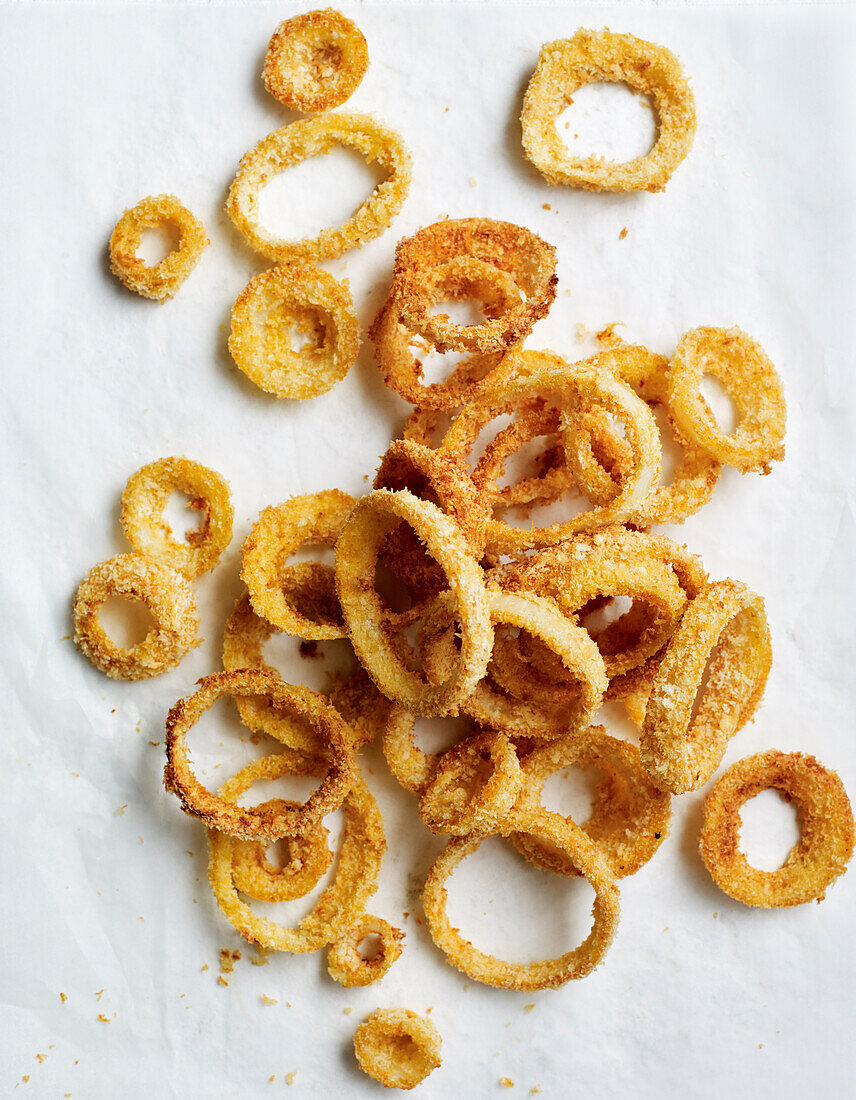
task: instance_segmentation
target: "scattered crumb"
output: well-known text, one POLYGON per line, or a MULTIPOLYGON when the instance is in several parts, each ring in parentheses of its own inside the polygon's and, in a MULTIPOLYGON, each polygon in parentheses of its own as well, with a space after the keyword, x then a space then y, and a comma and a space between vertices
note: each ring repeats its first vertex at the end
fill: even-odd
POLYGON ((141 922, 145 922, 145 918, 142 916, 138 916, 138 918, 141 922))
POLYGON ((72 635, 67 634, 60 639, 60 641, 70 640, 71 636, 72 635))
POLYGON ((291 1008, 291 1002, 286 1001, 285 1003, 287 1007, 291 1008))
POLYGON ((713 913, 713 917, 716 918, 718 918, 718 911, 714 911, 713 913))
POLYGON ((101 990, 96 992, 95 995, 96 999, 100 1001, 100 999, 103 994, 105 990, 101 988, 101 990))
POLYGON ((669 926, 665 926, 663 930, 664 933, 668 931, 669 931, 669 926))
POLYGON ((405 918, 409 918, 410 914, 409 911, 404 911, 403 913, 403 917, 405 918))
POLYGON ((351 1006, 349 1006, 343 1009, 343 1014, 348 1015, 352 1013, 353 1009, 351 1006))
POLYGON ((98 1014, 96 1018, 99 1021, 105 1023, 109 1023, 110 1021, 106 1015, 102 1014, 98 1014))
POLYGON ((41 1053, 36 1053, 36 1057, 39 1062, 42 1063, 48 1058, 47 1054, 41 1053))
POLYGON ((140 835, 138 835, 138 839, 140 844, 143 844, 144 842, 143 837, 140 835))
POLYGON ((476 187, 478 183, 477 179, 473 176, 472 175, 469 179, 469 183, 470 187, 476 187))
POLYGON ((219 950, 220 962, 220 968, 221 974, 230 973, 233 971, 235 962, 241 959, 241 952, 238 950, 230 951, 227 947, 219 950))
POLYGON ((575 333, 576 339, 579 343, 584 340, 588 334, 588 330, 584 324, 578 323, 575 327, 575 333))
POLYGON ((159 747, 162 743, 163 742, 149 740, 148 742, 150 746, 157 747, 159 747))
POLYGON ((542 1090, 541 1086, 536 1084, 530 1090, 530 1096, 540 1094, 542 1090))
POLYGON ((261 998, 262 1003, 268 1005, 273 1005, 278 1003, 278 1000, 276 998, 272 998, 262 993, 261 998))
POLYGON ((369 480, 369 476, 368 474, 364 474, 363 476, 363 480, 367 481, 369 480))
POLYGON ((270 958, 270 952, 260 947, 256 946, 256 953, 250 960, 252 965, 257 966, 261 966, 267 964, 270 958))
POLYGON ((624 239, 627 237, 628 231, 627 227, 623 227, 619 234, 619 239, 624 239))
POLYGON ((201 971, 203 972, 208 970, 210 966, 206 963, 201 967, 201 971))
POLYGON ((123 816, 125 811, 127 808, 128 804, 124 804, 116 809, 114 812, 114 816, 123 816))
POLYGON ((316 641, 301 641, 299 645, 299 652, 301 657, 308 660, 314 659, 323 658, 323 654, 319 653, 318 649, 318 645, 316 641))
POLYGON ((764 1048, 764 1044, 763 1043, 759 1043, 758 1046, 759 1049, 763 1049, 764 1048))
POLYGON ((292 1071, 286 1074, 285 1080, 287 1085, 292 1085, 296 1076, 297 1071, 292 1071))
POLYGON ((507 1088, 513 1088, 515 1083, 507 1077, 502 1077, 499 1081, 500 1085, 507 1088))
POLYGON ((74 776, 79 778, 81 773, 73 771, 70 773, 74 776))
POLYGON ((534 1009, 535 1005, 534 1003, 531 1003, 524 1006, 524 1011, 528 1013, 529 1012, 530 1012, 534 1009))
POLYGON ((66 994, 60 991, 59 995, 62 1003, 64 1004, 67 1002, 68 998, 66 994))
POLYGON ((30 1077, 29 1075, 23 1075, 22 1080, 25 1084, 29 1081, 30 1077))
POLYGON ((551 206, 549 203, 546 203, 542 204, 542 209, 547 210, 547 211, 551 210, 551 206))
POLYGON ((185 850, 187 855, 192 858, 194 855, 193 851, 189 850, 185 850))
POLYGON ((275 1075, 271 1075, 268 1080, 270 1082, 268 1083, 273 1083, 275 1080, 275 1075))

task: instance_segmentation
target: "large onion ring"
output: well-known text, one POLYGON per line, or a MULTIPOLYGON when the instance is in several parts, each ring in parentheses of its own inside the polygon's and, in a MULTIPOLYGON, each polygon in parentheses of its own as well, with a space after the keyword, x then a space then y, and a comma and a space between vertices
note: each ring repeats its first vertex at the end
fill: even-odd
POLYGON ((581 29, 571 38, 547 43, 541 47, 538 63, 525 94, 521 118, 524 153, 550 184, 564 184, 594 191, 661 191, 692 145, 696 125, 694 97, 677 58, 668 49, 627 34, 581 29), (658 134, 655 144, 648 154, 623 163, 610 162, 599 156, 572 157, 556 130, 555 122, 581 85, 601 82, 626 84, 634 91, 652 96, 658 134))
POLYGON ((137 552, 178 570, 189 580, 215 568, 232 537, 233 512, 228 484, 219 474, 207 467, 183 457, 174 456, 147 464, 131 476, 122 493, 121 522, 126 537, 137 552), (201 512, 201 524, 185 536, 184 542, 176 541, 163 514, 165 506, 172 492, 183 492, 190 498, 187 506, 201 512))
POLYGON ((845 869, 854 849, 854 821, 849 799, 838 775, 807 754, 769 750, 738 761, 723 774, 706 797, 699 851, 714 881, 726 894, 747 905, 769 908, 795 905, 824 898, 826 890, 845 869), (776 789, 796 805, 801 836, 777 871, 768 872, 751 867, 739 847, 740 811, 745 802, 767 789, 776 789))
POLYGON ((174 668, 188 650, 199 643, 197 636, 199 621, 192 589, 182 575, 170 567, 133 553, 114 557, 93 567, 78 589, 73 604, 74 641, 76 645, 93 665, 112 678, 130 680, 147 679, 174 668), (140 601, 148 608, 155 620, 155 626, 140 643, 128 649, 116 646, 101 626, 98 616, 101 607, 112 595, 140 601))
POLYGON ((185 812, 201 818, 208 824, 235 837, 277 839, 302 833, 318 824, 324 816, 340 806, 354 778, 356 766, 352 735, 341 717, 325 698, 305 688, 288 685, 276 675, 258 670, 239 670, 214 674, 202 679, 195 695, 180 700, 171 708, 166 723, 166 746, 167 762, 164 773, 164 786, 178 797, 185 812), (244 808, 224 796, 213 794, 200 783, 191 769, 186 739, 189 729, 216 700, 227 695, 262 695, 301 721, 307 722, 321 737, 325 753, 325 771, 321 784, 298 809, 292 809, 278 799, 273 806, 244 808))
POLYGON ((174 295, 195 266, 204 248, 210 244, 203 225, 174 195, 159 195, 144 198, 136 206, 125 211, 113 231, 109 245, 111 271, 129 289, 147 298, 164 301, 174 295), (174 226, 178 231, 179 245, 154 266, 148 265, 137 253, 144 231, 162 226, 174 226))
POLYGON ((441 1064, 441 1038, 434 1024, 429 1018, 401 1008, 376 1009, 358 1027, 354 1035, 354 1052, 361 1069, 368 1075, 386 1087, 407 1090, 414 1088, 441 1064))
POLYGON ((390 224, 404 202, 411 181, 411 159, 403 141, 396 132, 367 114, 327 113, 293 123, 268 135, 242 158, 227 200, 226 210, 238 230, 253 249, 275 262, 312 261, 334 258, 380 235, 390 224), (337 144, 353 148, 387 172, 388 176, 350 218, 339 227, 323 229, 317 237, 292 240, 279 237, 264 227, 258 217, 258 198, 260 190, 275 174, 314 155, 327 153, 337 144))
POLYGON ((364 913, 357 921, 329 946, 327 963, 330 976, 345 988, 362 987, 378 981, 385 975, 401 953, 405 933, 384 919, 364 913), (377 937, 377 949, 374 955, 365 956, 359 951, 360 943, 368 937, 377 937))
POLYGON ((285 105, 296 111, 310 112, 331 110, 345 102, 361 83, 368 66, 368 49, 364 35, 354 23, 340 12, 329 8, 300 14, 281 23, 272 36, 263 67, 263 81, 268 92, 285 105))
POLYGON ((557 988, 570 980, 586 977, 600 963, 614 936, 619 917, 619 893, 615 878, 597 847, 577 825, 552 812, 540 811, 539 813, 515 812, 506 819, 502 832, 524 832, 557 846, 594 888, 596 895, 593 908, 594 922, 591 932, 582 944, 556 958, 521 964, 502 961, 477 949, 451 925, 446 911, 447 899, 446 880, 465 857, 477 851, 485 837, 479 834, 451 838, 428 874, 423 891, 423 906, 434 943, 446 954, 448 961, 472 979, 492 986, 519 991, 557 988))

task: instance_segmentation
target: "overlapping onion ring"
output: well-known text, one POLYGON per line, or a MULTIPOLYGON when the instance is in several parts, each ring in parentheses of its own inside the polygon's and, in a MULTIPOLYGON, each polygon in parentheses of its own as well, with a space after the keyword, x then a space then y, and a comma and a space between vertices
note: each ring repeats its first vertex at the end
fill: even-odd
POLYGON ((173 456, 147 464, 131 476, 122 493, 121 522, 126 537, 137 552, 178 570, 189 580, 214 569, 231 540, 234 516, 228 484, 218 473, 207 467, 183 457, 173 456), (164 515, 164 509, 172 492, 181 492, 189 497, 188 506, 201 513, 201 522, 197 528, 188 532, 182 543, 176 540, 164 515))
POLYGON ((164 301, 174 295, 195 266, 204 248, 210 244, 203 225, 174 195, 159 195, 144 198, 136 206, 125 211, 113 231, 109 245, 111 270, 127 288, 147 298, 164 301), (174 227, 178 234, 178 247, 172 250, 156 265, 149 265, 137 254, 144 231, 159 227, 174 227))
MULTIPOLYGON (((591 726, 583 735, 571 733, 539 746, 525 756, 522 762, 524 793, 518 806, 534 809, 540 805, 544 783, 553 774, 569 767, 596 767, 601 774, 590 816, 578 824, 597 845, 617 879, 633 874, 649 861, 669 832, 671 812, 669 796, 654 785, 642 765, 638 749, 633 744, 610 737, 602 726, 591 726)), ((546 870, 561 874, 577 874, 574 863, 532 834, 512 834, 513 845, 530 861, 546 870)))
POLYGON ((348 99, 362 81, 368 66, 368 50, 365 37, 356 25, 339 11, 329 8, 300 14, 281 23, 272 36, 263 67, 263 81, 268 92, 286 106, 301 112, 327 111, 339 106, 348 99))
POLYGON ((358 1027, 354 1035, 354 1051, 361 1070, 386 1087, 407 1090, 415 1088, 441 1063, 441 1038, 434 1024, 429 1018, 401 1008, 376 1009, 358 1027))
POLYGON ((304 400, 326 393, 345 376, 355 361, 359 350, 359 325, 347 282, 337 280, 321 268, 306 264, 288 264, 263 272, 252 279, 237 298, 232 311, 229 350, 238 368, 261 389, 280 398, 304 400), (295 329, 308 340, 296 351, 292 338, 295 329))
POLYGON ((762 599, 743 584, 731 579, 712 583, 691 600, 654 676, 640 739, 642 762, 660 789, 678 794, 699 788, 710 778, 721 760, 729 739, 752 718, 764 691, 772 660, 770 637, 762 599))
POLYGON ((411 158, 401 138, 395 131, 368 115, 341 112, 320 114, 310 119, 295 122, 268 135, 242 158, 228 196, 226 210, 238 230, 253 249, 275 262, 313 261, 334 258, 380 235, 390 224, 404 202, 411 181, 411 158), (387 178, 376 186, 372 194, 342 226, 322 230, 317 237, 291 240, 277 236, 260 222, 258 214, 258 197, 263 186, 277 173, 312 156, 328 153, 336 145, 344 145, 360 153, 387 173, 387 178))
POLYGON ((503 352, 528 335, 537 320, 546 316, 555 297, 557 281, 555 249, 525 227, 484 218, 446 219, 420 229, 414 236, 402 239, 397 246, 390 294, 403 321, 413 330, 431 341, 440 352, 453 349, 485 352, 503 352), (460 257, 471 257, 508 273, 525 298, 498 317, 487 316, 480 325, 454 324, 446 313, 435 314, 430 311, 437 301, 435 287, 442 278, 442 266, 460 257), (435 268, 441 269, 436 276, 431 274, 435 268))
POLYGON ((593 929, 582 944, 556 958, 522 964, 502 961, 477 949, 451 925, 446 911, 447 899, 446 881, 461 861, 478 850, 485 837, 480 834, 451 838, 427 876, 422 897, 429 930, 435 943, 445 954, 449 962, 472 979, 495 987, 521 991, 556 988, 571 980, 585 977, 600 963, 615 934, 619 913, 619 893, 615 879, 599 849, 576 824, 548 811, 531 812, 518 810, 507 816, 502 833, 525 833, 556 846, 569 859, 595 890, 593 929))
MULTIPOLYGON (((164 773, 164 786, 179 798, 185 812, 234 837, 275 839, 302 834, 317 825, 322 817, 341 806, 356 773, 353 736, 341 717, 325 698, 305 688, 288 685, 276 675, 258 670, 239 670, 214 674, 199 680, 200 686, 194 695, 180 700, 170 709, 166 724, 166 746, 167 762, 164 773), (223 796, 214 794, 201 784, 190 767, 187 734, 196 721, 222 696, 262 695, 296 721, 308 723, 321 739, 324 750, 321 784, 297 810, 278 800, 263 807, 245 808, 223 796)), ((306 760, 316 769, 315 758, 306 756, 306 760)), ((313 770, 294 774, 317 774, 313 770)))
POLYGON ((346 637, 336 594, 333 569, 320 563, 286 564, 288 558, 305 545, 334 546, 355 503, 354 498, 337 489, 292 497, 278 505, 264 508, 244 542, 241 577, 247 585, 253 610, 279 629, 307 640, 326 640, 346 637))
MULTIPOLYGON (((314 951, 334 941, 354 922, 376 890, 381 859, 386 847, 380 810, 357 769, 342 805, 344 823, 333 881, 325 887, 312 909, 294 928, 287 928, 275 921, 258 915, 239 898, 232 874, 232 856, 235 838, 214 828, 208 831, 210 852, 209 881, 221 911, 244 938, 266 949, 298 953, 314 951)), ((322 774, 325 763, 287 751, 283 754, 269 756, 253 762, 220 788, 219 798, 226 802, 234 802, 256 782, 293 774, 322 774)))
POLYGON ((108 676, 115 679, 140 680, 158 675, 175 667, 189 649, 198 644, 199 619, 192 590, 183 576, 171 567, 135 554, 127 554, 114 557, 93 567, 78 587, 73 606, 74 642, 89 661, 108 676), (104 603, 113 596, 142 602, 152 614, 156 624, 142 641, 130 648, 119 647, 106 633, 99 621, 99 611, 104 603))
POLYGON ((362 987, 380 980, 401 954, 404 932, 378 917, 364 913, 357 921, 329 946, 327 963, 330 976, 345 988, 362 987), (362 953, 361 944, 367 939, 376 941, 374 953, 362 953))
MULTIPOLYGON (((385 758, 392 774, 403 788, 418 797, 422 794, 434 773, 443 754, 423 751, 416 743, 415 734, 416 716, 404 707, 392 704, 383 732, 382 745, 385 758)), ((479 732, 479 728, 467 719, 468 735, 479 732)))
POLYGON ((683 336, 675 352, 668 376, 668 399, 676 424, 688 438, 719 461, 734 466, 742 472, 755 470, 764 474, 770 472, 772 462, 783 458, 786 415, 783 385, 775 368, 759 344, 737 327, 728 330, 704 327, 690 331, 683 336), (722 432, 699 389, 704 375, 711 375, 719 380, 737 407, 739 419, 736 429, 728 436, 722 432))
POLYGON ((716 884, 726 893, 743 904, 767 908, 788 906, 823 900, 827 888, 844 872, 854 849, 854 821, 849 799, 837 773, 824 767, 811 755, 770 750, 739 761, 723 774, 706 797, 699 852, 716 884), (801 835, 778 870, 768 872, 752 867, 740 849, 741 809, 745 802, 767 789, 776 789, 795 805, 801 835))
MULTIPOLYGON (((234 839, 232 845, 231 872, 236 889, 259 901, 280 902, 302 897, 313 889, 332 864, 333 853, 328 844, 329 831, 320 823, 302 835, 284 838, 287 849, 287 861, 279 868, 268 859, 266 842, 257 840, 234 839)), ((289 800, 272 800, 259 806, 261 810, 299 809, 299 803, 289 800)))
POLYGON ((571 38, 543 44, 536 68, 525 93, 521 119, 524 153, 550 184, 564 184, 594 191, 662 191, 672 174, 691 148, 696 126, 694 99, 677 57, 666 48, 626 34, 581 29, 571 38), (657 126, 657 140, 648 154, 619 164, 599 156, 573 157, 557 132, 556 121, 581 85, 600 83, 624 83, 635 92, 651 95, 657 126))
POLYGON ((336 587, 349 635, 357 656, 382 693, 418 714, 440 715, 454 712, 483 676, 489 658, 492 638, 488 600, 483 575, 470 547, 457 525, 433 503, 420 500, 408 491, 375 490, 356 504, 336 544, 336 587), (377 555, 384 538, 403 520, 409 524, 443 571, 454 599, 462 636, 459 658, 449 676, 443 683, 429 683, 407 665, 400 642, 391 639, 383 606, 374 586, 377 555))

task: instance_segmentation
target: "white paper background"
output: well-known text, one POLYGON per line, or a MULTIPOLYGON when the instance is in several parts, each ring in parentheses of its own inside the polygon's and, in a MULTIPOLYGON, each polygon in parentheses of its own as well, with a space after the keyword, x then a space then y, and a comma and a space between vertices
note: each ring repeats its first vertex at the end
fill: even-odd
MULTIPOLYGON (((444 962, 418 923, 413 891, 438 849, 373 748, 366 757, 391 842, 372 910, 407 928, 405 953, 380 986, 344 991, 326 977, 324 952, 251 966, 249 948, 225 988, 217 984, 217 949, 240 945, 207 893, 204 834, 161 788, 163 720, 169 705, 217 665, 222 624, 239 590, 239 546, 260 508, 294 494, 334 486, 359 494, 406 411, 380 384, 368 342, 350 376, 330 394, 300 405, 259 393, 231 365, 225 345, 232 300, 263 264, 243 246, 221 209, 239 155, 291 116, 263 92, 259 69, 272 27, 300 6, 261 4, 185 5, 14 4, 0 7, 3 300, 5 531, 3 672, 2 963, 0 1091, 50 1097, 275 1096, 292 1070, 296 1096, 379 1096, 380 1089, 356 1069, 349 1042, 358 1019, 379 1004, 429 1008, 443 1036, 444 1065, 420 1088, 423 1097, 495 1096, 505 1075, 523 1096, 537 1083, 546 1097, 850 1095, 853 1081, 852 1022, 856 878, 851 870, 820 905, 768 913, 734 904, 713 886, 696 853, 701 794, 677 799, 671 836, 651 865, 622 885, 622 926, 604 965, 590 978, 555 992, 521 996, 471 985, 444 962), (142 685, 109 682, 78 656, 68 638, 70 597, 91 564, 124 550, 117 498, 129 473, 154 457, 185 453, 228 477, 236 509, 236 538, 219 569, 195 584, 206 641, 173 673, 142 685), (175 192, 205 221, 213 244, 177 298, 163 307, 128 294, 106 271, 105 244, 119 213, 145 194, 175 192)), ((788 395, 787 459, 766 479, 725 471, 713 502, 679 532, 715 577, 740 577, 766 596, 776 658, 762 712, 729 748, 725 764, 767 747, 814 752, 856 793, 853 729, 854 517, 853 499, 854 11, 843 6, 645 7, 364 5, 352 10, 370 43, 371 69, 347 108, 374 111, 404 134, 415 158, 413 191, 388 234, 326 267, 348 277, 364 325, 383 297, 397 237, 441 216, 490 215, 526 224, 559 247, 561 288, 554 309, 529 341, 577 358, 590 348, 575 333, 621 319, 631 337, 669 354, 682 332, 699 324, 740 325, 760 340, 782 372, 788 395), (667 44, 682 60, 695 88, 700 126, 693 150, 662 195, 599 196, 546 186, 522 159, 516 115, 541 42, 604 24, 667 44)), ((581 930, 584 890, 526 873, 497 851, 455 880, 452 914, 478 943, 499 950, 557 950, 581 930), (570 925, 558 902, 572 896, 570 925)), ((343 215, 374 177, 340 157, 299 169, 279 193, 281 225, 302 231, 306 218, 343 215)), ((210 720, 207 762, 241 741, 227 712, 210 720)), ((318 668, 293 660, 282 668, 318 679, 318 668)))

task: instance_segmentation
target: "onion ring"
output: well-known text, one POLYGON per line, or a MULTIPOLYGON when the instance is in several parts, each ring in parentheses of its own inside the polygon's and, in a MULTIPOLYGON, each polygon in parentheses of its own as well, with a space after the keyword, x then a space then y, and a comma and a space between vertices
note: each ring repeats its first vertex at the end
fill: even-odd
POLYGON ((706 797, 699 847, 704 862, 718 888, 743 904, 767 908, 797 905, 824 898, 827 889, 845 870, 854 849, 854 821, 849 799, 838 775, 807 754, 770 750, 742 759, 723 774, 706 797), (767 789, 776 789, 796 805, 801 836, 777 871, 768 872, 752 868, 739 848, 740 811, 745 802, 767 789))
POLYGON ((594 191, 661 191, 692 145, 696 124, 694 99, 677 57, 664 47, 625 34, 581 29, 573 37, 544 44, 524 98, 521 120, 524 153, 549 184, 564 184, 594 191), (581 85, 602 82, 627 84, 633 91, 651 95, 657 124, 657 140, 648 154, 620 164, 598 156, 572 157, 556 131, 555 122, 581 85))
POLYGON ((782 382, 775 368, 759 344, 737 327, 727 330, 707 327, 693 330, 684 335, 675 352, 668 377, 668 398, 674 419, 684 435, 719 461, 734 466, 742 472, 755 471, 765 474, 770 472, 772 462, 783 459, 786 412, 782 382), (700 382, 707 373, 720 381, 733 400, 740 414, 740 421, 732 434, 724 435, 699 391, 700 382))
POLYGON ((361 1069, 368 1075, 386 1087, 407 1090, 414 1088, 441 1064, 441 1038, 434 1024, 429 1018, 401 1008, 375 1010, 359 1026, 354 1035, 354 1052, 361 1069))
POLYGON ((560 987, 568 981, 585 977, 598 966, 614 937, 619 915, 619 893, 615 878, 597 847, 577 825, 552 812, 542 811, 535 813, 517 811, 508 816, 502 833, 527 833, 557 846, 594 888, 596 895, 593 908, 594 922, 591 932, 581 945, 556 958, 521 964, 502 961, 477 949, 450 924, 446 910, 447 898, 446 881, 457 865, 467 856, 477 851, 485 837, 478 834, 451 838, 428 874, 423 891, 423 905, 432 938, 451 964, 476 981, 500 988, 523 991, 560 987))
POLYGON ((268 135, 242 158, 228 196, 226 210, 235 225, 251 248, 275 262, 312 261, 335 258, 377 236, 387 229, 403 204, 411 181, 411 162, 409 153, 399 135, 369 115, 340 112, 321 114, 310 119, 297 121, 268 135), (277 173, 314 155, 327 153, 337 144, 352 148, 380 166, 389 175, 342 226, 322 230, 317 237, 292 240, 279 237, 264 227, 258 217, 258 196, 263 186, 277 173))
MULTIPOLYGON (((537 747, 522 760, 524 795, 519 805, 534 810, 540 805, 544 783, 552 775, 570 766, 598 768, 602 774, 590 816, 579 825, 598 846, 616 879, 633 874, 649 861, 669 832, 671 812, 669 795, 656 788, 642 765, 639 751, 633 744, 610 737, 602 726, 592 726, 583 734, 571 733, 537 747)), ((512 842, 518 851, 537 866, 561 874, 577 874, 574 862, 530 834, 512 834, 512 842)))
POLYGON ((529 230, 511 223, 484 218, 443 220, 421 229, 413 236, 401 240, 397 246, 390 295, 403 321, 442 351, 453 349, 486 352, 503 352, 527 335, 537 320, 546 316, 555 297, 557 281, 555 249, 529 230), (432 280, 431 270, 460 257, 471 257, 508 273, 526 298, 498 317, 488 317, 479 325, 452 324, 447 314, 433 314, 429 311, 436 301, 434 288, 441 273, 432 280))
MULTIPOLYGON (((332 864, 333 854, 328 844, 329 831, 320 823, 304 835, 286 838, 288 861, 280 868, 268 861, 265 841, 234 839, 232 846, 231 872, 235 888, 257 900, 272 902, 279 902, 303 897, 313 889, 332 864)), ((259 806, 261 810, 299 809, 299 803, 288 800, 272 800, 259 806)))
POLYGON ((374 983, 382 978, 401 954, 404 932, 378 917, 364 913, 360 918, 328 947, 328 971, 331 977, 345 988, 360 987, 374 983), (377 949, 375 955, 365 956, 359 950, 361 942, 370 936, 377 937, 377 949))
POLYGON ((760 702, 771 666, 771 643, 762 599, 740 582, 728 580, 713 583, 691 600, 656 672, 647 705, 640 743, 643 764, 659 788, 678 794, 699 788, 709 779, 721 761, 729 739, 751 719, 760 702), (693 717, 693 706, 700 688, 701 696, 693 717), (706 685, 703 680, 709 658, 710 668, 706 685))
POLYGON ((303 400, 322 395, 343 379, 355 361, 359 350, 359 325, 347 281, 338 281, 321 268, 305 264, 289 264, 260 273, 250 281, 236 300, 232 312, 229 350, 237 367, 261 389, 280 398, 303 400), (295 351, 291 341, 294 328, 308 337, 308 342, 295 351))
POLYGON ((95 667, 113 679, 138 680, 150 678, 176 667, 188 650, 199 643, 197 636, 199 621, 193 593, 185 578, 171 567, 134 554, 127 554, 114 557, 93 567, 78 588, 73 605, 74 641, 79 649, 95 667), (116 645, 101 626, 98 615, 102 605, 113 595, 140 601, 148 608, 155 620, 155 626, 140 643, 128 649, 116 645))
MULTIPOLYGON (((350 788, 342 804, 344 824, 334 879, 322 892, 311 911, 293 928, 287 928, 272 920, 259 916, 238 897, 231 870, 234 838, 213 828, 208 830, 210 854, 209 881, 221 911, 245 939, 266 949, 299 953, 315 951, 337 939, 357 918, 376 889, 381 859, 386 847, 381 816, 376 802, 356 768, 350 788)), ((288 774, 322 774, 325 764, 294 753, 266 757, 252 763, 220 788, 219 797, 225 801, 234 801, 257 781, 275 779, 288 774)))
POLYGON ((341 805, 355 774, 356 765, 351 733, 339 714, 323 697, 305 688, 288 685, 276 675, 256 670, 215 673, 200 680, 200 686, 195 695, 179 700, 170 710, 166 723, 166 746, 167 762, 164 773, 164 786, 179 798, 185 813, 202 818, 209 825, 232 836, 249 839, 258 838, 275 839, 304 833, 341 805), (263 695, 298 719, 309 723, 322 739, 325 751, 325 771, 321 784, 296 811, 278 800, 275 807, 247 809, 224 797, 211 793, 197 779, 190 767, 186 737, 190 728, 215 701, 226 695, 263 695))
POLYGON ((174 195, 159 195, 144 198, 135 207, 125 210, 113 231, 109 245, 111 271, 130 290, 150 299, 164 301, 175 294, 197 263, 204 248, 210 244, 203 225, 174 195), (147 230, 164 226, 174 226, 178 232, 179 240, 178 247, 170 252, 156 265, 150 266, 137 254, 143 233, 147 230))
POLYGON ((348 632, 358 658, 383 694, 419 714, 438 715, 454 712, 483 676, 490 655, 491 637, 488 600, 482 572, 458 526, 436 506, 404 491, 375 490, 356 504, 336 544, 336 586, 348 632), (431 684, 407 667, 384 626, 384 610, 374 587, 375 562, 383 539, 402 519, 410 525, 444 572, 455 601, 462 634, 460 657, 446 682, 431 684))
POLYGON ((364 77, 369 61, 367 44, 364 35, 354 23, 340 12, 330 8, 301 14, 281 23, 272 36, 263 67, 263 82, 268 92, 289 108, 302 112, 327 111, 339 106, 351 96, 364 77))
POLYGON ((135 551, 178 570, 189 580, 214 569, 231 540, 234 516, 228 484, 219 474, 207 467, 183 457, 174 456, 147 464, 130 477, 122 494, 121 523, 125 534, 135 551), (200 512, 202 519, 198 528, 187 533, 183 542, 176 541, 163 514, 169 495, 175 491, 185 493, 190 499, 187 506, 200 512))
POLYGON ((279 629, 307 640, 326 640, 346 637, 336 594, 333 568, 316 563, 307 571, 305 563, 289 566, 285 564, 288 558, 305 544, 334 546, 355 503, 354 498, 338 490, 329 490, 316 493, 293 497, 281 504, 264 509, 244 542, 241 577, 247 585, 254 611, 279 629))

